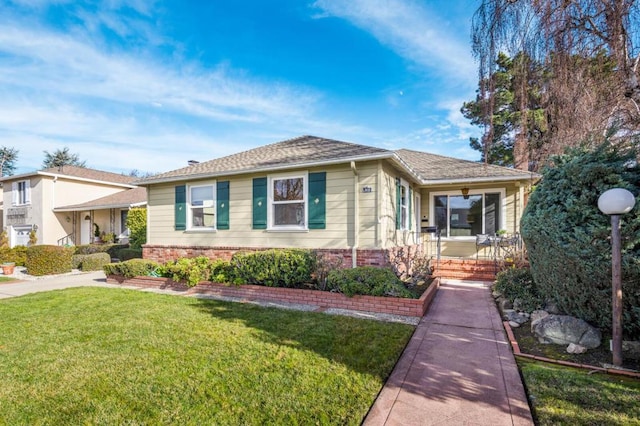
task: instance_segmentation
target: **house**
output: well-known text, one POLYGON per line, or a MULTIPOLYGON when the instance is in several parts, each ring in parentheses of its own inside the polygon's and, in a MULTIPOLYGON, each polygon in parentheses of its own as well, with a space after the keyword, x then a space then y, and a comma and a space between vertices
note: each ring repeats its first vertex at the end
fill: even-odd
POLYGON ((156 175, 136 183, 147 188, 148 204, 148 233, 142 256, 162 262, 180 257, 201 255, 228 258, 237 251, 273 248, 309 248, 344 259, 347 265, 386 265, 400 249, 411 251, 420 250, 435 254, 434 234, 424 233, 438 227, 440 235, 440 252, 441 256, 470 257, 476 254, 476 234, 495 234, 498 230, 517 231, 527 192, 539 176, 527 172, 405 149, 394 151, 311 136, 303 136, 239 153, 156 175))
POLYGON ((35 230, 38 244, 69 245, 92 243, 96 227, 106 233, 122 234, 126 228, 125 223, 127 211, 133 206, 146 204, 146 190, 131 184, 135 178, 118 174, 81 167, 65 166, 5 177, 1 180, 3 187, 3 219, 11 247, 18 245, 27 245, 30 231, 35 230))

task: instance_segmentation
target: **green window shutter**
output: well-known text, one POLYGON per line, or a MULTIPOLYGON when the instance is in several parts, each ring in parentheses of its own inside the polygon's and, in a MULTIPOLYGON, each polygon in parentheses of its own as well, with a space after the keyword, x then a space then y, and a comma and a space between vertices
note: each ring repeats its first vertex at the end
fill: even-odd
POLYGON ((267 177, 262 178, 253 178, 253 229, 267 229, 267 177))
POLYGON ((408 229, 411 230, 412 228, 412 209, 413 195, 413 191, 410 187, 409 189, 408 200, 408 219, 407 217, 408 224, 408 229))
POLYGON ((396 178, 396 230, 402 229, 401 228, 401 182, 400 178, 396 178))
POLYGON ((187 213, 186 198, 186 185, 175 186, 175 230, 185 230, 186 228, 187 213))
POLYGON ((229 230, 229 197, 230 185, 229 181, 218 181, 216 189, 216 219, 216 228, 222 230, 229 230))
POLYGON ((309 222, 308 227, 310 229, 326 229, 326 172, 320 172, 318 173, 309 173, 309 188, 308 193, 309 197, 308 204, 308 218, 309 222))

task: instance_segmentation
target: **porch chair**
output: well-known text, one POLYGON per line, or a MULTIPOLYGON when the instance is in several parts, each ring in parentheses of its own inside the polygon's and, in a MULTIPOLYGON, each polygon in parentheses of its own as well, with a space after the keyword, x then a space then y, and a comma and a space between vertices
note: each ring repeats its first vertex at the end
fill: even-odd
POLYGON ((486 251, 488 248, 488 257, 491 258, 493 251, 493 246, 494 242, 493 242, 488 234, 476 234, 476 260, 478 260, 479 252, 481 249, 486 251))

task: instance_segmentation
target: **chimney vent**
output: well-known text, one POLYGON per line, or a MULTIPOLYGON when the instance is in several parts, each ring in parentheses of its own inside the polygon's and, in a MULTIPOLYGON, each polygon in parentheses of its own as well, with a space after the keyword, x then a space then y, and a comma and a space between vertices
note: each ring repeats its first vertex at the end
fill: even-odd
POLYGON ((191 166, 198 164, 199 164, 199 161, 195 160, 188 160, 188 165, 191 166))

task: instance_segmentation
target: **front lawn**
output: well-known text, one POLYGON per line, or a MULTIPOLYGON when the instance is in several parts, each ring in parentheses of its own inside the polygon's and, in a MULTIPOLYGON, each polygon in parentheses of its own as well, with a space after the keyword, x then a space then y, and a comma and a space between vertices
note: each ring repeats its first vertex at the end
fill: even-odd
POLYGON ((537 425, 640 425, 640 381, 619 376, 600 373, 591 373, 587 370, 560 366, 517 358, 527 391, 537 425))
POLYGON ((360 424, 413 332, 413 326, 314 313, 269 309, 253 305, 162 295, 122 289, 77 288, 0 301, 0 408, 0 424, 323 424, 360 424))

